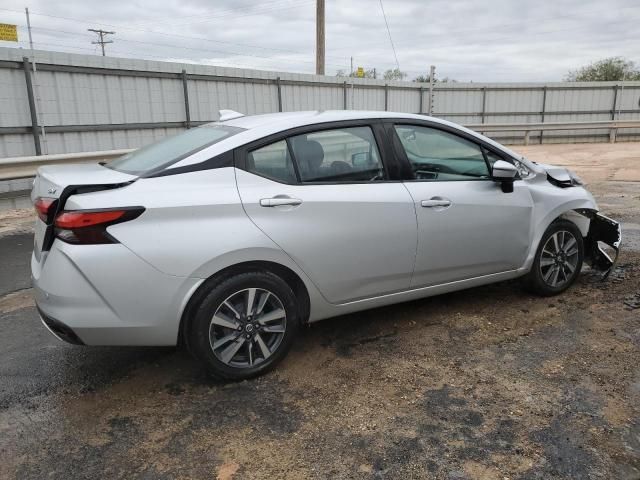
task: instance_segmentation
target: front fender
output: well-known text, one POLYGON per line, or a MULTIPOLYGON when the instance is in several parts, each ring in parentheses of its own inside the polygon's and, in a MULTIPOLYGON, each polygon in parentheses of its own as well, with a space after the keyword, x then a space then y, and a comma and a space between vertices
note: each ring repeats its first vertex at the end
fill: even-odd
MULTIPOLYGON (((529 252, 524 267, 528 271, 533 263, 538 246, 547 228, 557 219, 565 215, 575 215, 575 212, 588 211, 597 211, 597 207, 593 198, 589 195, 582 198, 577 198, 559 203, 549 210, 545 210, 549 205, 537 205, 533 208, 536 213, 534 215, 532 229, 533 235, 529 252)), ((582 234, 586 235, 588 230, 585 224, 581 225, 574 221, 580 229, 582 234)))

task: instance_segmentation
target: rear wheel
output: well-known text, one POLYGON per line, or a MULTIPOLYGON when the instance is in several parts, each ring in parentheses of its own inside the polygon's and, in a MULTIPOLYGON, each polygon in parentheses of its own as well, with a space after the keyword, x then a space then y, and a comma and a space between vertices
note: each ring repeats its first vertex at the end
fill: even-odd
POLYGON ((205 364, 210 372, 217 377, 230 380, 250 378, 264 373, 271 369, 286 355, 298 330, 299 321, 295 295, 287 283, 277 276, 267 271, 256 271, 235 275, 214 286, 201 302, 194 314, 187 334, 190 351, 205 364))
POLYGON ((527 284, 533 292, 545 296, 549 296, 559 294, 571 286, 579 274, 582 266, 584 253, 583 238, 577 226, 568 220, 558 220, 550 225, 541 239, 532 268, 527 277, 527 284))

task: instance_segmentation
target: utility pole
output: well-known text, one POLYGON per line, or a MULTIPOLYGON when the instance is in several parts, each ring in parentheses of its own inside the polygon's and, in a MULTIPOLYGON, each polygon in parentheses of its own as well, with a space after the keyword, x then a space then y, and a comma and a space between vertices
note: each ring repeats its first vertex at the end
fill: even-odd
POLYGON ((28 33, 29 39, 30 49, 33 50, 32 31, 31 28, 29 11, 28 8, 25 8, 26 19, 27 23, 28 33))
MULTIPOLYGON (((25 11, 28 32, 30 49, 31 51, 31 59, 33 71, 33 86, 32 86, 35 96, 34 109, 35 107, 36 118, 40 118, 39 112, 40 108, 40 102, 39 85, 37 79, 37 67, 35 57, 30 19, 29 9, 26 6, 25 11)), ((45 153, 49 152, 48 151, 45 127, 43 121, 41 127, 42 142, 45 148, 45 153)), ((41 152, 37 152, 37 156, 41 154, 41 152)))
POLYGON ((111 31, 105 31, 101 29, 88 29, 88 31, 93 32, 98 34, 100 40, 92 42, 92 44, 97 44, 101 45, 102 52, 102 56, 106 56, 105 53, 105 44, 109 43, 113 43, 113 40, 104 40, 105 36, 110 34, 112 35, 116 33, 117 32, 111 31))
POLYGON ((325 0, 316 0, 316 75, 325 75, 325 0))

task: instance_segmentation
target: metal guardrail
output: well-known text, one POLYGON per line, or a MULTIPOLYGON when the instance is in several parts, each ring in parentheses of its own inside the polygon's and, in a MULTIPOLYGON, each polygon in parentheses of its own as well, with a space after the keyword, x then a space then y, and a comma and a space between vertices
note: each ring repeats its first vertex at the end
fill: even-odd
MULTIPOLYGON (((0 159, 0 180, 23 178, 34 176, 38 167, 46 165, 106 161, 133 151, 133 149, 122 149, 120 150, 45 155, 26 157, 17 157, 0 159)), ((583 130, 602 129, 609 130, 609 138, 611 143, 615 142, 617 131, 621 129, 632 128, 640 128, 640 120, 617 120, 613 121, 575 122, 542 123, 504 124, 476 124, 465 126, 480 133, 495 132, 524 132, 524 144, 528 146, 531 132, 541 131, 583 130)))
POLYGON ((78 163, 107 161, 133 151, 133 149, 121 149, 117 150, 60 154, 55 154, 24 157, 15 157, 0 159, 0 180, 7 180, 31 177, 35 175, 37 168, 41 166, 50 165, 78 163))
POLYGON ((540 131, 582 130, 603 129, 609 130, 609 138, 611 143, 615 142, 618 129, 633 128, 640 128, 640 120, 616 120, 612 121, 569 122, 555 122, 535 123, 515 124, 511 123, 507 124, 479 124, 467 125, 465 126, 480 133, 495 132, 524 132, 524 144, 529 146, 530 136, 531 132, 540 131))

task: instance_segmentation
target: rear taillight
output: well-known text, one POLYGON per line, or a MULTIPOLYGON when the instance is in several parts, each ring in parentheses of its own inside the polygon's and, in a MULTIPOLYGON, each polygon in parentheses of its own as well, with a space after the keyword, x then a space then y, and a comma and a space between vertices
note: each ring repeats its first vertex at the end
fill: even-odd
POLYGON ((75 211, 63 211, 57 217, 54 224, 56 237, 65 242, 75 244, 98 244, 119 243, 116 239, 109 234, 106 230, 109 226, 135 219, 143 213, 144 208, 140 207, 128 207, 119 209, 75 211))
POLYGON ((54 205, 56 201, 56 198, 39 197, 35 199, 34 205, 35 209, 38 216, 42 221, 48 224, 51 223, 51 217, 55 209, 54 205))

